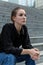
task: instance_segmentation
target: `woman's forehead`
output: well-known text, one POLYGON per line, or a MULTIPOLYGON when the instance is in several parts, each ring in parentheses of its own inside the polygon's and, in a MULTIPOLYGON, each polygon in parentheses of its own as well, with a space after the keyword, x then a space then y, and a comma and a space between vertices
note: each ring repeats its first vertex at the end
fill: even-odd
POLYGON ((26 13, 24 9, 18 9, 17 13, 18 12, 25 12, 26 13))
POLYGON ((20 9, 16 12, 19 13, 24 13, 25 14, 26 13, 24 9, 20 9))

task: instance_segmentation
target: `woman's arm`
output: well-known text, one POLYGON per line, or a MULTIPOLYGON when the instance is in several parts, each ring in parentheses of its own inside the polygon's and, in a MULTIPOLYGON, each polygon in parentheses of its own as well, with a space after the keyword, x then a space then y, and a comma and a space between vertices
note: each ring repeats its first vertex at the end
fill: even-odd
POLYGON ((24 29, 24 37, 23 44, 22 45, 24 49, 23 50, 21 54, 29 54, 32 58, 33 59, 38 59, 39 55, 39 50, 34 48, 31 44, 28 32, 26 26, 24 29))

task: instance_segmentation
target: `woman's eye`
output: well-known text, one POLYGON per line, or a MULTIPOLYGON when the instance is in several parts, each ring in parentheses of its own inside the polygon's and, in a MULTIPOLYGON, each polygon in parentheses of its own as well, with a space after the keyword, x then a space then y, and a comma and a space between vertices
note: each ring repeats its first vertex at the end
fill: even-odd
POLYGON ((21 14, 18 16, 24 16, 22 15, 26 16, 26 14, 21 14))
POLYGON ((18 15, 21 16, 23 16, 23 14, 18 15))

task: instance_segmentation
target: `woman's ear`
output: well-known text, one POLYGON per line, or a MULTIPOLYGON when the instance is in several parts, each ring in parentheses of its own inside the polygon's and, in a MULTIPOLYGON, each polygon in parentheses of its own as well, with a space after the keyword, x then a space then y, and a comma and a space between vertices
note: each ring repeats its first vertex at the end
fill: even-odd
POLYGON ((12 19, 15 20, 15 16, 12 16, 12 19))

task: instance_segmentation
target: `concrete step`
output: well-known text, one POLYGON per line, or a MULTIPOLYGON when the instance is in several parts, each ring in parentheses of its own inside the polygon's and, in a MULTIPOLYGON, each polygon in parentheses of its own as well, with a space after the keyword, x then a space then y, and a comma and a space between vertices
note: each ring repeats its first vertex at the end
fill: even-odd
MULTIPOLYGON (((43 44, 43 34, 42 36, 30 37, 31 44, 32 43, 41 43, 42 42, 43 44)), ((40 34, 39 32, 38 34, 40 34)), ((33 32, 34 32, 34 31, 33 30, 33 32)), ((36 32, 37 32, 37 31, 36 30, 36 32)))
POLYGON ((38 48, 41 52, 43 49, 43 43, 32 43, 33 47, 38 48))
POLYGON ((40 64, 35 64, 38 65, 43 65, 43 63, 38 63, 40 64))
MULTIPOLYGON (((21 63, 15 64, 17 65, 26 65, 23 63, 19 64, 21 63)), ((43 61, 42 63, 35 64, 38 65, 43 65, 43 61)))
POLYGON ((43 43, 32 43, 33 46, 38 46, 43 45, 43 43))
POLYGON ((40 51, 40 56, 42 56, 43 55, 43 51, 40 51))
POLYGON ((40 57, 37 61, 36 59, 36 64, 39 64, 43 62, 43 51, 40 51, 40 57))
MULTIPOLYGON (((26 65, 22 63, 21 64, 17 63, 19 64, 15 64, 17 65, 26 65)), ((43 65, 43 63, 37 63, 39 64, 35 64, 38 65, 43 65)))

